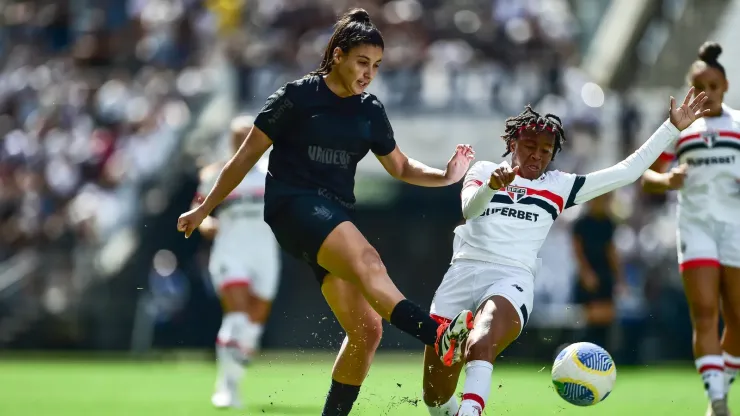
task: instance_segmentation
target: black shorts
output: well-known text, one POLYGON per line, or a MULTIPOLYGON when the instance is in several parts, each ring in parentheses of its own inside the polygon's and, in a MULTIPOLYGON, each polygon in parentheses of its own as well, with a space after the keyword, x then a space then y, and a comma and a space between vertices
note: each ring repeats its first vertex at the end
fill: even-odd
POLYGON ((610 276, 597 274, 599 284, 595 291, 590 291, 584 288, 582 284, 579 275, 575 277, 576 284, 574 293, 575 303, 582 304, 588 304, 594 302, 613 301, 614 279, 610 276))
POLYGON ((353 222, 352 212, 335 202, 320 196, 299 196, 282 202, 273 210, 266 210, 265 220, 272 230, 281 248, 293 256, 307 263, 312 269, 318 281, 322 283, 324 278, 329 272, 317 264, 318 251, 329 234, 340 224, 346 221, 353 222))

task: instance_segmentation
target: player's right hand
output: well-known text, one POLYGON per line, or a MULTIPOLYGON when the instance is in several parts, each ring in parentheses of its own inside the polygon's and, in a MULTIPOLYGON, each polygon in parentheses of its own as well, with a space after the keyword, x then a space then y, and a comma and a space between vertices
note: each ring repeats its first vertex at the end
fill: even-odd
POLYGON ((669 189, 673 190, 677 190, 682 188, 684 184, 685 179, 687 175, 688 168, 688 164, 682 164, 678 166, 671 169, 667 174, 666 183, 669 189))
POLYGON ((200 226, 200 225, 207 216, 207 214, 204 209, 202 205, 199 206, 183 214, 178 218, 177 227, 178 231, 183 232, 186 238, 189 238, 193 231, 200 226))
POLYGON ((491 189, 496 190, 507 187, 515 178, 519 171, 519 165, 512 169, 508 164, 502 164, 491 173, 489 180, 488 185, 491 189))

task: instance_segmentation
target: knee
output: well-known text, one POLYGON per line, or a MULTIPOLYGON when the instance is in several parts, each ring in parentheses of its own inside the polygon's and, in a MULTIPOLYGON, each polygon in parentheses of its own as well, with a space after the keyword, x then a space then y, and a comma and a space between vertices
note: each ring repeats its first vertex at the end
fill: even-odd
POLYGON ((367 312, 367 314, 358 326, 353 330, 347 332, 347 336, 351 345, 360 350, 371 353, 374 353, 377 349, 381 341, 383 332, 382 323, 382 318, 374 311, 367 312))
POLYGON ((697 332, 712 331, 716 331, 718 327, 718 316, 719 314, 718 305, 710 303, 702 303, 700 304, 695 304, 691 306, 691 314, 695 329, 697 332))
POLYGON ((380 275, 387 274, 385 266, 378 252, 373 247, 368 245, 367 247, 363 249, 359 257, 353 266, 354 272, 355 274, 361 281, 370 283, 374 281, 374 277, 380 275))

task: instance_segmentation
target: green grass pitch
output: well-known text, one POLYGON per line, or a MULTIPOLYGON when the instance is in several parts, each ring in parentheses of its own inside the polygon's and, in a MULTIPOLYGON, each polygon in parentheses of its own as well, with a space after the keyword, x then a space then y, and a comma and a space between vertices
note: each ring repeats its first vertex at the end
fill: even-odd
MULTIPOLYGON (((3 358, 0 362, 0 416, 184 416, 231 415, 319 415, 329 381, 332 357, 323 353, 298 352, 294 353, 265 354, 250 367, 243 388, 248 407, 242 411, 218 411, 211 408, 209 400, 216 366, 212 363, 200 360, 158 361, 116 361, 69 359, 3 358)), ((550 380, 549 367, 505 363, 495 367, 492 393, 486 415, 592 415, 597 416, 654 415, 703 416, 706 406, 701 381, 689 363, 681 368, 648 367, 618 370, 616 389, 606 401, 593 407, 577 408, 561 400, 554 391, 550 380)), ((393 415, 427 415, 420 399, 421 356, 414 354, 379 354, 352 414, 372 416, 393 415)), ((740 409, 740 399, 732 398, 731 407, 740 409)))

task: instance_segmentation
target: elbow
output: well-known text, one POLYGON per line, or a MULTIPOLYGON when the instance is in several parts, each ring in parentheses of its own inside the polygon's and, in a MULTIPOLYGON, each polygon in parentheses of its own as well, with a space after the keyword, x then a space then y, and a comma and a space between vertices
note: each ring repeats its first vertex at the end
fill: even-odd
POLYGON ((409 175, 410 168, 410 164, 407 158, 403 161, 395 164, 391 172, 389 172, 392 177, 398 180, 406 182, 409 175))

